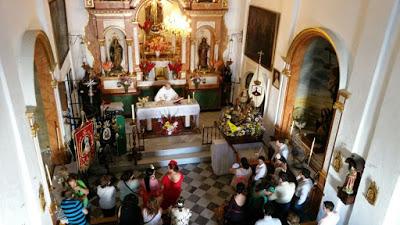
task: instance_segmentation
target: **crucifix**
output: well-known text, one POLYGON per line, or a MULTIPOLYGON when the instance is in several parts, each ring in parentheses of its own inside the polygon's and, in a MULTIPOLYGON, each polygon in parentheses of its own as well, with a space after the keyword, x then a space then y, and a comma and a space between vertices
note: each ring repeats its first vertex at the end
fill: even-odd
POLYGON ((262 50, 261 50, 257 53, 259 56, 259 58, 257 68, 257 78, 254 82, 255 85, 259 85, 262 83, 258 80, 259 76, 259 68, 261 63, 262 57, 263 53, 264 54, 262 50))
POLYGON ((88 94, 88 95, 90 98, 90 103, 93 104, 93 98, 92 98, 94 95, 93 90, 93 86, 97 84, 97 82, 93 79, 89 79, 88 81, 84 83, 89 89, 88 94))

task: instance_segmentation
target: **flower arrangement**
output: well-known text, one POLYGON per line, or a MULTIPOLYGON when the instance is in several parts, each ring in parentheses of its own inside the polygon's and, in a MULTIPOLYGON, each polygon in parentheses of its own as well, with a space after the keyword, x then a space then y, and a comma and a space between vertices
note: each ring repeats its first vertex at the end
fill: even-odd
POLYGON ((118 83, 117 81, 117 86, 119 87, 123 86, 126 94, 128 92, 128 88, 129 88, 133 81, 132 78, 127 75, 122 75, 124 76, 119 76, 118 83))
POLYGON ((168 63, 168 67, 171 72, 173 73, 174 77, 174 79, 176 79, 179 73, 182 69, 182 63, 177 62, 175 63, 168 63))
POLYGON ((154 68, 155 64, 155 63, 148 61, 144 61, 140 62, 139 66, 144 75, 145 80, 147 80, 147 77, 151 70, 154 68))
POLYGON ((178 126, 178 121, 176 121, 172 123, 168 120, 163 124, 162 128, 166 131, 167 135, 172 135, 177 128, 178 126))
POLYGON ((200 83, 202 80, 202 79, 197 72, 195 75, 191 77, 191 80, 194 84, 196 89, 198 88, 200 83))
POLYGON ((156 36, 151 39, 147 45, 150 49, 150 50, 155 51, 153 52, 159 51, 159 52, 168 50, 170 46, 170 43, 166 41, 164 37, 160 36, 156 36))
POLYGON ((262 117, 258 110, 256 109, 250 103, 242 108, 236 108, 236 109, 232 107, 225 109, 219 121, 219 127, 225 136, 232 137, 250 136, 255 137, 261 137, 265 129, 262 124, 262 117))
POLYGON ((112 61, 107 61, 103 63, 102 66, 102 67, 106 73, 109 73, 110 72, 112 67, 113 67, 113 65, 112 61))
POLYGON ((150 20, 146 20, 143 24, 144 25, 140 25, 139 23, 139 27, 144 30, 147 35, 151 29, 151 28, 153 24, 150 20))

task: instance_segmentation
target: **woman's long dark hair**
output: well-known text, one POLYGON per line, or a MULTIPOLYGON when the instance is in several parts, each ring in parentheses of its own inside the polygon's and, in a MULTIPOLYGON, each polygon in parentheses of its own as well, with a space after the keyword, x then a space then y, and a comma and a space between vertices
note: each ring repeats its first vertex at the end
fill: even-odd
POLYGON ((249 162, 248 162, 247 158, 243 157, 241 159, 241 164, 243 168, 247 170, 248 169, 250 168, 249 162))
POLYGON ((145 184, 146 191, 149 192, 151 191, 150 186, 150 179, 151 177, 154 173, 154 169, 150 168, 147 168, 145 172, 144 182, 145 184))

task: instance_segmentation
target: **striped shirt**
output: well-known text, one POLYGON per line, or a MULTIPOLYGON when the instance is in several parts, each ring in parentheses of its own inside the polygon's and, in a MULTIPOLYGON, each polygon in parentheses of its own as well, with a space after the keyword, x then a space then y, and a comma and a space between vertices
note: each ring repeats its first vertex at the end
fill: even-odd
POLYGON ((71 199, 64 199, 61 203, 61 208, 63 211, 68 220, 68 224, 71 225, 86 225, 86 220, 85 215, 82 210, 83 210, 83 206, 81 202, 79 200, 71 199))

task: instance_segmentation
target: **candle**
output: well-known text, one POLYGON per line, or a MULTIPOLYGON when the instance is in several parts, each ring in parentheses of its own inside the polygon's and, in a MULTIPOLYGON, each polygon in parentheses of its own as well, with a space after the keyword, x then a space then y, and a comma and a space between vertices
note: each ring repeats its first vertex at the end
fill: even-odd
POLYGON ((134 104, 131 105, 132 117, 132 121, 136 120, 135 119, 135 115, 134 104))
POLYGON ((60 137, 59 133, 59 129, 56 123, 56 136, 57 140, 58 150, 62 149, 61 148, 61 141, 59 135, 60 137))
POLYGON ((190 97, 190 95, 188 95, 188 103, 190 103, 191 102, 190 97))
POLYGON ((46 171, 47 175, 50 185, 51 188, 52 186, 52 180, 50 174, 49 169, 47 164, 45 164, 46 171))
POLYGON ((193 91, 193 99, 195 99, 195 91, 193 91))
POLYGON ((308 164, 310 164, 311 158, 313 153, 313 149, 315 144, 315 136, 314 138, 311 146, 310 153, 308 161, 308 164))
POLYGON ((292 136, 292 134, 294 126, 294 122, 293 120, 291 125, 290 132, 290 136, 292 136))

